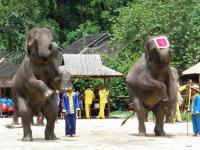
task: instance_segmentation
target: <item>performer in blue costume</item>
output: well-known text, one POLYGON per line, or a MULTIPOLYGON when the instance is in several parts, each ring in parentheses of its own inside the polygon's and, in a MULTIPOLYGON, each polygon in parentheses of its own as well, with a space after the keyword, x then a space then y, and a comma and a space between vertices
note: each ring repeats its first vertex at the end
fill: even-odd
POLYGON ((64 93, 62 97, 63 101, 63 111, 65 114, 65 134, 66 136, 69 135, 72 137, 76 134, 76 112, 79 107, 78 97, 76 93, 72 91, 72 87, 68 88, 67 88, 65 93, 64 93))
POLYGON ((7 99, 4 95, 1 99, 0 97, 0 106, 2 103, 6 103, 7 101, 7 99))
POLYGON ((191 89, 192 89, 192 95, 194 95, 194 98, 192 102, 191 109, 192 118, 193 130, 194 134, 192 135, 195 136, 200 135, 200 90, 198 85, 193 85, 191 89))

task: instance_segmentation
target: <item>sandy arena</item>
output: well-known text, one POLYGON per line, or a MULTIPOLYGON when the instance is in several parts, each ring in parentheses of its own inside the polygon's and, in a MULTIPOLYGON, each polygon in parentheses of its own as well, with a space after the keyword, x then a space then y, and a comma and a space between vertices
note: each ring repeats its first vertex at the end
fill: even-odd
POLYGON ((187 136, 187 127, 186 123, 165 124, 165 131, 168 135, 164 137, 155 137, 153 132, 154 126, 154 122, 146 122, 147 133, 147 137, 140 137, 137 135, 138 131, 137 127, 138 123, 136 118, 128 120, 124 126, 120 126, 123 119, 107 119, 103 120, 95 119, 88 120, 84 119, 77 119, 77 133, 75 137, 64 137, 64 120, 57 120, 55 128, 55 133, 59 140, 53 141, 44 141, 44 126, 40 127, 36 126, 32 126, 33 140, 32 142, 21 142, 22 134, 22 128, 9 129, 4 126, 11 123, 11 118, 0 118, 0 141, 1 149, 6 150, 65 150, 63 149, 70 150, 119 150, 127 150, 131 149, 144 150, 150 150, 148 149, 157 150, 179 150, 177 149, 186 150, 194 150, 200 148, 200 137, 192 137, 192 126, 189 122, 189 136, 187 136))

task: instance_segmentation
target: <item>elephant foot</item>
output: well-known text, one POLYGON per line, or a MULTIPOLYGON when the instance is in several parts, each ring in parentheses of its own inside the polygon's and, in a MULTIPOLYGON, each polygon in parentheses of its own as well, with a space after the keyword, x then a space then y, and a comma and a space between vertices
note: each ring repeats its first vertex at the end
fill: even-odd
POLYGON ((46 127, 45 132, 45 140, 56 140, 57 138, 54 133, 54 130, 50 129, 47 129, 46 127))
POLYGON ((141 132, 137 135, 140 136, 146 136, 146 133, 142 132, 141 132))
POLYGON ((165 123, 174 123, 174 121, 172 120, 166 120, 165 123))
POLYGON ((22 139, 22 141, 27 142, 29 142, 33 140, 32 137, 33 136, 28 135, 26 137, 25 135, 22 139))
POLYGON ((155 129, 155 135, 158 136, 165 136, 166 134, 164 131, 159 129, 155 129))
POLYGON ((45 140, 56 140, 57 138, 55 135, 55 134, 51 135, 47 135, 49 136, 45 135, 45 140))
POLYGON ((13 125, 20 125, 18 122, 14 122, 14 121, 10 124, 13 125))

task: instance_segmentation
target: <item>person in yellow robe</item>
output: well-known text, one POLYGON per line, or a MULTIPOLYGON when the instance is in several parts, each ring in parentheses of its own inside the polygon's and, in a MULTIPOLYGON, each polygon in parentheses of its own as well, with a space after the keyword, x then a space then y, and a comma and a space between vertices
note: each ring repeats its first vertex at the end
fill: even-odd
POLYGON ((180 93, 181 92, 186 89, 186 85, 180 86, 178 82, 177 100, 176 107, 176 113, 174 117, 174 123, 175 121, 178 122, 182 122, 181 114, 180 109, 181 104, 182 106, 183 100, 183 99, 180 93))
POLYGON ((88 119, 90 119, 91 114, 90 113, 90 109, 92 102, 95 98, 94 92, 92 91, 88 85, 87 84, 86 89, 84 92, 85 107, 85 112, 87 120, 88 119))
POLYGON ((180 109, 181 104, 182 105, 183 100, 180 93, 178 91, 177 93, 177 98, 176 109, 176 113, 174 119, 174 123, 175 121, 178 122, 182 122, 181 114, 180 109))
POLYGON ((99 107, 99 113, 97 117, 95 118, 100 119, 105 119, 105 113, 104 112, 105 106, 108 101, 109 89, 108 91, 105 87, 104 89, 101 85, 99 92, 99 100, 100 106, 99 104, 100 109, 99 107))

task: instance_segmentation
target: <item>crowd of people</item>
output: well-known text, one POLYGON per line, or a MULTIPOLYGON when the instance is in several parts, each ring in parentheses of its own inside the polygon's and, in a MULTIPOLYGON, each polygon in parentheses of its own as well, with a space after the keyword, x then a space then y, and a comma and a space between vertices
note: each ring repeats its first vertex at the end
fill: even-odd
MULTIPOLYGON (((90 119, 91 117, 91 105, 94 103, 92 102, 98 103, 99 111, 98 115, 95 117, 98 119, 104 119, 105 117, 105 107, 108 102, 108 99, 109 91, 106 87, 105 89, 102 84, 99 85, 97 90, 98 92, 96 93, 93 91, 91 87, 87 84, 85 86, 85 91, 84 89, 81 93, 80 88, 72 89, 73 92, 77 95, 79 106, 77 109, 76 114, 77 112, 77 118, 80 118, 85 117, 86 119, 90 119)), ((58 104, 59 110, 59 114, 58 114, 61 119, 65 119, 64 118, 65 113, 63 113, 64 104, 64 100, 63 95, 68 92, 66 90, 64 93, 60 94, 57 92, 57 94, 59 98, 56 98, 56 103, 58 104)))
POLYGON ((12 99, 4 96, 1 98, 0 99, 0 117, 7 117, 12 116, 12 115, 14 111, 14 103, 12 99))
MULTIPOLYGON (((62 118, 65 118, 65 135, 74 136, 76 132, 76 118, 81 118, 81 111, 83 108, 83 103, 85 107, 85 115, 86 119, 90 119, 91 117, 91 105, 92 103, 95 99, 95 95, 89 85, 86 85, 83 96, 82 96, 80 91, 79 89, 75 92, 74 92, 72 87, 68 87, 62 96, 62 104, 60 105, 61 115, 62 118), (84 103, 83 101, 84 99, 84 103)), ((105 106, 108 101, 108 97, 109 93, 108 89, 102 87, 104 86, 100 85, 98 90, 99 104, 99 113, 97 117, 95 118, 100 119, 104 119, 105 117, 105 111, 104 113, 105 106)), ((58 102, 57 98, 56 97, 56 102, 58 102)))

